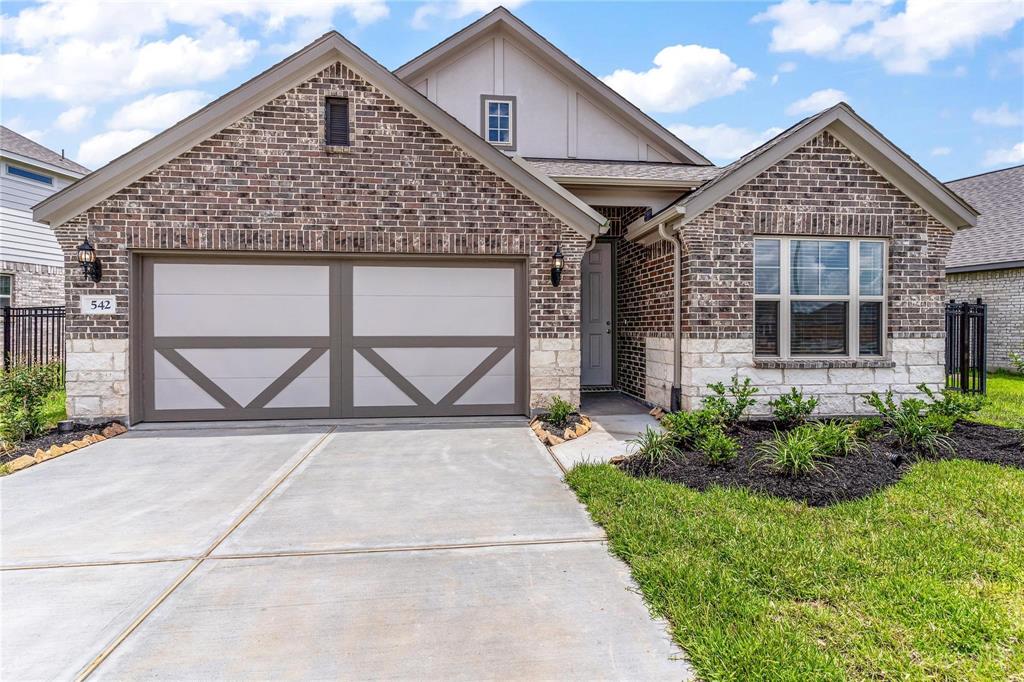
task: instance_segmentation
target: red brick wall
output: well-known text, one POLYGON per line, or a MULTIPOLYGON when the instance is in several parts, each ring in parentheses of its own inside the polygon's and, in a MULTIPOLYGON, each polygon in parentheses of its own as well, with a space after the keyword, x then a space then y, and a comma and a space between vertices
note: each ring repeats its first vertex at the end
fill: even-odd
POLYGON ((683 304, 683 334, 697 338, 752 338, 753 303, 753 235, 758 234, 885 237, 889 239, 889 296, 888 319, 890 337, 935 336, 943 334, 944 262, 953 234, 826 131, 737 190, 684 227, 683 304))
POLYGON ((145 248, 231 251, 440 254, 528 256, 530 267, 530 335, 538 337, 578 336, 579 262, 586 241, 503 179, 342 64, 335 64, 55 230, 70 267, 75 267, 75 248, 87 232, 103 264, 103 282, 92 285, 76 275, 67 277, 68 338, 126 338, 128 334, 128 250, 145 248), (323 97, 344 95, 350 99, 352 146, 342 151, 326 151, 323 142, 323 97), (83 317, 76 312, 79 294, 116 294, 119 314, 108 317, 83 317), (567 259, 560 289, 549 282, 550 258, 559 242, 567 259))

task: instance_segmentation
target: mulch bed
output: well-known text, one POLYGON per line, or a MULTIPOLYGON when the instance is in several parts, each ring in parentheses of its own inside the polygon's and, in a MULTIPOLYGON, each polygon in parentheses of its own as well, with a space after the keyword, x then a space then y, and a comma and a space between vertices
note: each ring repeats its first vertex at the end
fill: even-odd
POLYGON ((575 411, 569 414, 563 422, 552 422, 547 420, 547 414, 541 414, 533 418, 530 423, 531 427, 542 442, 546 445, 553 446, 586 434, 590 429, 592 424, 590 418, 575 411))
POLYGON ((70 432, 60 432, 55 428, 37 438, 24 442, 12 451, 0 454, 0 465, 24 455, 33 455, 37 449, 47 450, 51 445, 63 445, 79 439, 86 435, 100 433, 113 422, 106 422, 101 424, 88 426, 76 424, 70 432))
MULTIPOLYGON (((728 464, 716 466, 709 464, 702 453, 687 451, 679 461, 671 461, 652 469, 634 458, 628 458, 618 464, 624 471, 636 476, 652 476, 703 491, 713 486, 728 487, 741 487, 763 494, 772 495, 806 503, 811 506, 823 506, 864 497, 899 481, 913 463, 913 456, 899 450, 885 436, 871 439, 866 451, 826 460, 832 466, 804 476, 788 476, 775 471, 766 463, 758 461, 757 444, 774 436, 774 422, 743 422, 729 433, 740 442, 741 450, 737 458, 728 464)), ((981 424, 959 422, 950 436, 955 441, 956 455, 942 454, 941 459, 968 459, 1024 469, 1024 432, 981 424)))

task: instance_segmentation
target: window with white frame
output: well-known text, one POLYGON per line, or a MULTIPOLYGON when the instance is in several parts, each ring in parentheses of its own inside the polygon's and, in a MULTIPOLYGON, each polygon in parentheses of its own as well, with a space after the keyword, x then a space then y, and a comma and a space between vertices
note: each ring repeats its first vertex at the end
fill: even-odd
POLYGON ((483 102, 484 110, 485 139, 492 144, 500 146, 514 147, 514 101, 510 98, 485 98, 483 102))
POLYGON ((0 274, 0 308, 8 307, 11 306, 12 302, 13 276, 9 274, 0 274))
POLYGON ((883 355, 886 311, 886 243, 882 240, 780 237, 754 239, 755 285, 755 313, 754 317, 755 355, 763 357, 792 358, 823 357, 877 357, 883 355))

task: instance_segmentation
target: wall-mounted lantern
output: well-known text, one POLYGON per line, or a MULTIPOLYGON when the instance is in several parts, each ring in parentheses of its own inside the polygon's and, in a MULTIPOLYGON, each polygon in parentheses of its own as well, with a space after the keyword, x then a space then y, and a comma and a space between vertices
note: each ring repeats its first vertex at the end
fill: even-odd
POLYGON ((560 284, 561 276, 564 266, 564 258, 559 245, 552 257, 551 278, 551 282, 553 286, 558 287, 560 284))
POLYGON ((94 282, 99 282, 101 279, 101 264, 97 257, 95 250, 87 238, 77 248, 78 261, 81 266, 84 279, 94 282))

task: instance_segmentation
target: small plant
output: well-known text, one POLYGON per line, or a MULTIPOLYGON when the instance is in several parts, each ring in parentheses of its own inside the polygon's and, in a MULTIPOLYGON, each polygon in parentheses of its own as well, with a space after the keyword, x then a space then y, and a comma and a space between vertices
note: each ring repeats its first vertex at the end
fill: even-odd
POLYGON ((846 456, 856 451, 862 450, 866 447, 857 437, 853 424, 836 420, 830 420, 817 423, 812 426, 815 437, 818 443, 821 454, 826 457, 846 456))
POLYGON ((786 432, 776 432, 774 438, 759 444, 756 449, 761 453, 758 462, 767 462, 773 469, 790 476, 803 476, 829 466, 820 460, 824 457, 813 426, 804 425, 786 432))
POLYGON ((788 426, 794 426, 803 423, 818 405, 818 400, 814 396, 805 399, 802 390, 792 387, 789 394, 784 394, 774 399, 769 400, 769 404, 772 408, 774 417, 780 422, 788 426))
POLYGON ((933 412, 929 412, 924 419, 927 424, 934 429, 937 433, 945 435, 951 434, 958 420, 955 416, 933 412))
POLYGON ((10 369, 0 373, 0 439, 5 447, 12 447, 26 439, 40 435, 46 427, 43 408, 48 394, 59 387, 62 368, 59 363, 39 366, 15 366, 10 369))
POLYGON ((681 454, 675 444, 675 439, 671 433, 657 430, 649 426, 644 429, 646 430, 626 442, 633 447, 633 455, 650 467, 656 467, 681 454))
POLYGON ((695 448, 696 441, 704 432, 710 428, 718 426, 719 415, 707 408, 690 412, 681 411, 665 414, 661 420, 662 426, 674 436, 678 447, 690 449, 695 448))
POLYGON ((565 426, 569 416, 577 411, 576 407, 559 396, 555 395, 550 400, 547 406, 546 420, 550 423, 559 426, 565 426))
POLYGON ((867 441, 883 427, 884 423, 880 417, 865 417, 853 423, 854 434, 859 441, 867 441))
POLYGON ((946 427, 943 423, 929 422, 921 413, 929 406, 925 401, 915 398, 907 398, 897 404, 891 391, 887 391, 884 398, 875 391, 865 397, 865 401, 880 413, 883 419, 900 448, 933 457, 937 456, 941 451, 954 452, 954 443, 950 438, 939 431, 936 427, 946 427))
POLYGON ((978 394, 967 394, 954 390, 946 389, 941 391, 939 398, 925 383, 917 385, 918 390, 925 394, 930 402, 925 406, 929 415, 939 415, 953 418, 953 423, 982 409, 986 401, 985 396, 978 394))
POLYGON ((874 391, 864 396, 864 400, 881 415, 883 421, 891 424, 893 420, 901 416, 920 416, 921 411, 926 407, 926 403, 922 400, 915 398, 907 398, 900 402, 895 401, 892 391, 888 390, 883 397, 874 391))
POLYGON ((737 440, 727 435, 719 425, 704 430, 697 439, 695 444, 696 448, 704 454, 712 465, 720 465, 733 460, 738 456, 740 446, 737 440))
POLYGON ((1017 373, 1024 374, 1024 350, 1020 353, 1012 352, 1009 353, 1009 360, 1014 369, 1017 373))
POLYGON ((734 375, 731 384, 728 388, 721 382, 706 385, 714 393, 702 399, 704 407, 711 410, 720 416, 720 421, 727 426, 734 424, 739 421, 746 410, 758 402, 752 396, 759 392, 758 388, 751 385, 750 377, 745 378, 743 382, 739 382, 738 376, 734 375))

